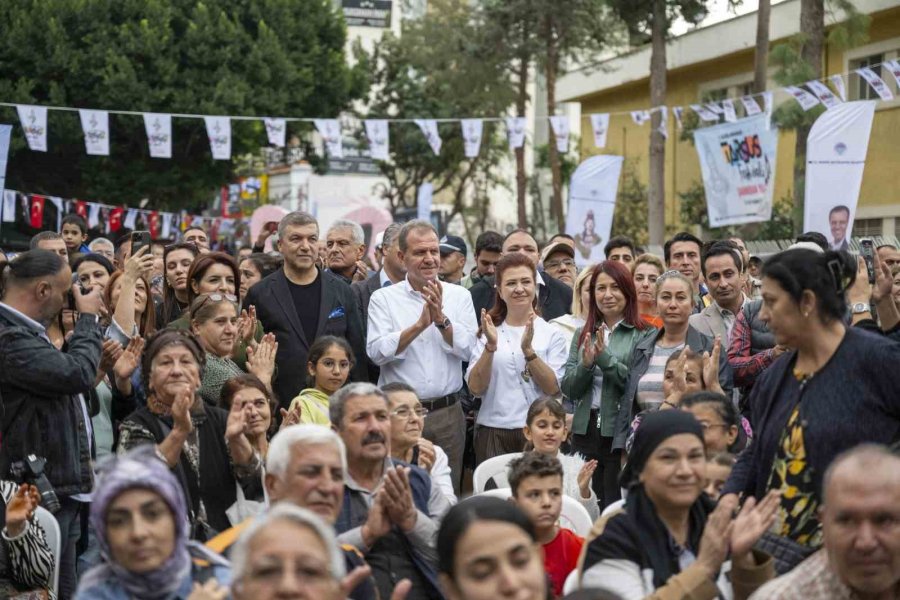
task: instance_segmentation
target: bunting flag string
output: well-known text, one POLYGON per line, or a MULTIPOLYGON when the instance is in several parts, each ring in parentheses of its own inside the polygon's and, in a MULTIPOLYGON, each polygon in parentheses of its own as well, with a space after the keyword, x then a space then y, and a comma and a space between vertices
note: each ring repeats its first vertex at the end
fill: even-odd
MULTIPOLYGON (((120 110, 99 110, 58 106, 29 105, 0 102, 0 106, 15 108, 29 148, 34 152, 48 151, 48 111, 78 112, 84 135, 86 153, 90 155, 111 156, 109 114, 136 116, 144 118, 149 155, 154 158, 172 158, 172 119, 204 119, 213 160, 230 160, 232 156, 231 121, 263 121, 269 145, 285 147, 288 122, 312 123, 323 139, 329 154, 337 158, 343 157, 342 124, 340 119, 193 114, 187 113, 156 113, 120 110)), ((664 133, 670 107, 680 129, 684 111, 690 109, 703 121, 712 123, 737 121, 736 103, 740 102, 745 116, 753 116, 764 111, 771 122, 774 92, 780 91, 791 95, 805 112, 820 104, 830 108, 847 101, 846 78, 855 75, 865 82, 885 101, 893 100, 894 94, 876 70, 882 66, 900 86, 900 60, 889 60, 877 64, 807 82, 801 86, 789 86, 757 93, 682 106, 667 106, 603 113, 605 121, 597 121, 598 114, 588 115, 597 147, 605 147, 610 117, 627 116, 640 127, 648 121, 652 112, 665 110, 659 130, 664 133), (759 97, 763 99, 764 108, 760 108, 759 97)), ((443 144, 438 126, 442 123, 460 123, 466 158, 473 159, 480 151, 485 122, 505 123, 510 150, 524 146, 527 122, 524 116, 475 118, 383 118, 362 120, 373 159, 389 161, 389 126, 398 123, 414 123, 420 128, 434 153, 439 155, 443 144)), ((570 132, 568 117, 560 115, 543 115, 533 119, 548 121, 559 151, 568 151, 570 132)), ((344 125, 353 120, 348 117, 344 125)))
POLYGON ((15 190, 5 189, 2 195, 2 222, 12 224, 20 222, 34 229, 56 228, 57 232, 61 227, 62 218, 68 214, 77 214, 86 220, 90 229, 100 229, 103 235, 110 235, 122 230, 150 230, 152 239, 170 239, 176 234, 192 224, 199 224, 209 231, 215 222, 235 220, 230 217, 205 217, 182 212, 178 213, 110 205, 76 199, 66 199, 59 197, 25 193, 15 190), (52 204, 55 209, 55 223, 46 224, 47 206, 52 204))

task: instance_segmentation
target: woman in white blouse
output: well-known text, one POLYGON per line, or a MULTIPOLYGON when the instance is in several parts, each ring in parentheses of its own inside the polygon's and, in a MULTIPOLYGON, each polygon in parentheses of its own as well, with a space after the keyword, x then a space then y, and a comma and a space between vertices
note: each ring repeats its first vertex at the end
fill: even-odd
POLYGON ((568 352, 566 336, 537 315, 535 305, 537 288, 535 266, 527 256, 516 253, 504 256, 496 266, 496 299, 491 311, 482 311, 482 326, 471 358, 467 376, 469 391, 483 399, 476 422, 474 445, 477 464, 493 456, 522 451, 526 443, 523 430, 529 405, 543 395, 559 394, 559 380, 562 376, 568 352))

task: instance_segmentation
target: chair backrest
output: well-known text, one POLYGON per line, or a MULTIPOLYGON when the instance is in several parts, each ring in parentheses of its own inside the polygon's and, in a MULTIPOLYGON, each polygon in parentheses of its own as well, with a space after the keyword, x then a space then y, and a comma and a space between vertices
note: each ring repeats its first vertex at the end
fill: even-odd
POLYGON ((606 507, 601 514, 601 518, 613 512, 622 508, 626 502, 624 498, 613 502, 606 507))
MULTIPOLYGON (((587 510, 575 499, 564 494, 562 508, 560 518, 560 524, 564 527, 571 530, 578 535, 582 537, 586 537, 592 528, 593 522, 587 510)), ((502 499, 509 499, 512 495, 511 488, 507 487, 484 491, 471 497, 480 496, 487 496, 496 497, 502 499)))
POLYGON ((35 519, 45 532, 46 540, 54 559, 53 571, 50 590, 53 594, 58 596, 58 586, 60 569, 61 553, 61 534, 60 527, 57 520, 53 514, 45 508, 38 506, 35 510, 34 515, 35 519))
POLYGON ((507 472, 509 463, 514 459, 522 455, 522 453, 510 453, 493 457, 484 461, 477 466, 473 474, 473 493, 478 494, 485 491, 485 487, 492 478, 499 489, 509 485, 507 472))

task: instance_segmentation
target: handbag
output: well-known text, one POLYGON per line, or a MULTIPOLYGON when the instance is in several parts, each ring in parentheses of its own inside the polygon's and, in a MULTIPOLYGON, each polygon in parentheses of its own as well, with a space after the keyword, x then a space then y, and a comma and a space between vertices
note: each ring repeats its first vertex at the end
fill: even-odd
MULTIPOLYGON (((246 499, 243 489, 240 483, 236 482, 236 501, 226 510, 226 514, 232 526, 236 526, 247 519, 255 517, 265 511, 269 503, 268 497, 265 485, 263 487, 264 501, 259 501, 246 499)), ((261 477, 264 482, 265 479, 265 470, 263 469, 261 477)))
POLYGON ((787 537, 775 534, 767 531, 756 544, 756 549, 766 553, 774 559, 776 573, 780 576, 792 570, 817 550, 801 544, 787 537))

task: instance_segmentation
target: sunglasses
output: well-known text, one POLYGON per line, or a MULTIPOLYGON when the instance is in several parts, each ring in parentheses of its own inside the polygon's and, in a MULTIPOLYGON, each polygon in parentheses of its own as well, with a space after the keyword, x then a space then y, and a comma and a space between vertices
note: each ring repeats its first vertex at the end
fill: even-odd
POLYGON ((236 305, 238 301, 237 297, 231 294, 213 293, 209 294, 205 294, 202 300, 197 305, 192 308, 191 313, 192 314, 200 310, 207 304, 211 302, 216 303, 226 301, 236 305))

